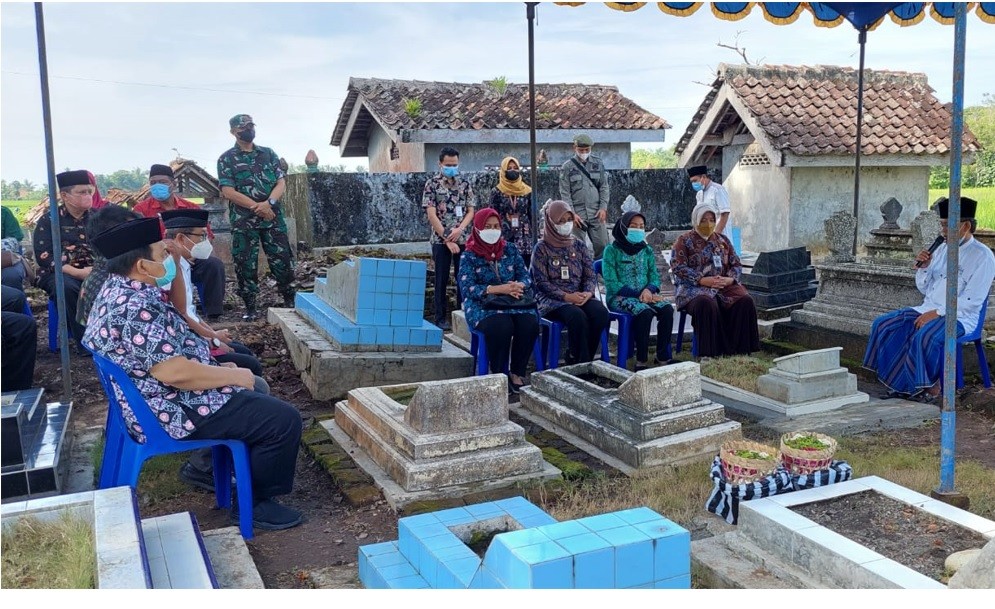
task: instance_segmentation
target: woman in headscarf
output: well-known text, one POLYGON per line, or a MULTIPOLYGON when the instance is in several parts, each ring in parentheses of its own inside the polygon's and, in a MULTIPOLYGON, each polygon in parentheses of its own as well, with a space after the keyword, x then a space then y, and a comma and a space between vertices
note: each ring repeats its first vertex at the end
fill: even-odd
POLYGON ((692 230, 680 236, 673 247, 672 268, 676 286, 676 304, 678 310, 686 310, 691 316, 698 347, 698 357, 704 357, 751 353, 760 349, 756 310, 753 300, 740 282, 742 271, 741 262, 728 238, 714 230, 719 213, 716 207, 709 203, 695 205, 692 211, 692 230))
POLYGON ((551 201, 545 206, 543 238, 535 247, 532 258, 531 269, 540 315, 550 320, 564 324, 568 331, 568 364, 592 361, 602 334, 610 322, 609 312, 596 296, 597 280, 593 268, 592 256, 586 245, 573 237, 574 215, 566 201, 551 201))
POLYGON ((459 271, 458 284, 463 300, 462 306, 468 326, 484 334, 491 373, 502 373, 510 358, 509 373, 509 391, 516 394, 524 384, 528 362, 540 330, 534 301, 529 295, 532 282, 517 246, 505 240, 501 233, 501 222, 498 212, 491 208, 484 208, 474 214, 472 234, 467 240, 459 271))
POLYGON ((604 251, 602 271, 606 287, 608 308, 612 311, 632 315, 631 330, 636 348, 636 372, 648 367, 649 335, 653 318, 657 318, 657 338, 655 364, 665 364, 673 326, 673 308, 660 293, 660 278, 653 251, 645 241, 645 217, 637 211, 628 211, 617 221, 612 231, 613 241, 604 251))
POLYGON ((535 242, 533 234, 531 207, 531 187, 525 184, 520 165, 515 158, 509 156, 502 159, 499 175, 499 182, 491 193, 489 207, 497 211, 500 217, 502 234, 505 241, 516 245, 526 265, 529 266, 532 249, 535 242))

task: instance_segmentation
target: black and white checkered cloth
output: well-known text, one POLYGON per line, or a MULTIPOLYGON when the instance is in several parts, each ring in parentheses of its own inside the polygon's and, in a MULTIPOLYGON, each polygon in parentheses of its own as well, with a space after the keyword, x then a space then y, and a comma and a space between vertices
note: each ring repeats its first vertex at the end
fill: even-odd
POLYGON ((781 494, 793 491, 791 476, 784 468, 779 466, 775 472, 768 476, 749 484, 734 485, 725 481, 722 470, 719 457, 717 455, 713 462, 710 475, 715 484, 714 490, 706 502, 705 509, 721 517, 730 524, 737 524, 739 508, 739 502, 781 494))
POLYGON ((794 490, 804 490, 828 485, 849 480, 852 476, 852 468, 847 462, 839 460, 833 460, 827 468, 810 474, 791 474, 791 482, 794 490))

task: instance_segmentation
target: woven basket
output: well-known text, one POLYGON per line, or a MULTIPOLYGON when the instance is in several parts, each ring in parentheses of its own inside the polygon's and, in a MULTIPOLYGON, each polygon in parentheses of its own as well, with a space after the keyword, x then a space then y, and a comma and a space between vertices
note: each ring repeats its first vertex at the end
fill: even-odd
POLYGON ((785 468, 793 474, 808 474, 827 469, 833 460, 837 447, 837 443, 835 439, 827 435, 814 432, 799 431, 783 434, 780 441, 781 460, 785 468), (797 436, 813 436, 828 447, 820 450, 810 449, 799 449, 788 446, 785 442, 797 436))
POLYGON ((734 440, 724 443, 721 447, 719 456, 723 474, 726 481, 732 484, 749 484, 768 476, 776 470, 779 463, 778 451, 772 447, 747 440, 734 440), (767 460, 759 459, 748 459, 734 454, 739 450, 748 450, 756 452, 763 452, 771 455, 771 459, 767 460))

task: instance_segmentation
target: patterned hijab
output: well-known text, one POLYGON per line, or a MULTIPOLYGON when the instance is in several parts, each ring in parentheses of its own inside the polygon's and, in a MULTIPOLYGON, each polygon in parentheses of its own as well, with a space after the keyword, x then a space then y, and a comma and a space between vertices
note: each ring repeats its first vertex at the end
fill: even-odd
POLYGON ((508 156, 503 159, 500 166, 498 190, 504 194, 511 196, 526 196, 532 192, 531 187, 525 184, 523 180, 524 172, 521 171, 521 165, 515 158, 508 156), (519 169, 520 175, 518 179, 514 181, 509 180, 505 174, 511 162, 514 162, 519 169))
POLYGON ((472 233, 468 238, 466 242, 466 249, 476 254, 489 262, 498 260, 503 256, 506 240, 502 237, 493 245, 485 243, 480 237, 480 231, 484 230, 487 220, 491 217, 501 218, 496 210, 488 207, 477 211, 474 216, 472 233))
POLYGON ((549 201, 545 206, 545 210, 543 240, 550 246, 556 248, 565 248, 570 246, 574 239, 572 233, 565 236, 560 235, 556 229, 556 221, 561 220, 565 213, 573 213, 568 203, 561 200, 549 201))
POLYGON ((645 224, 645 216, 639 212, 633 211, 625 213, 616 223, 612 230, 613 244, 629 256, 635 255, 648 246, 644 240, 638 243, 631 243, 627 238, 628 228, 633 219, 638 216, 642 218, 645 224))

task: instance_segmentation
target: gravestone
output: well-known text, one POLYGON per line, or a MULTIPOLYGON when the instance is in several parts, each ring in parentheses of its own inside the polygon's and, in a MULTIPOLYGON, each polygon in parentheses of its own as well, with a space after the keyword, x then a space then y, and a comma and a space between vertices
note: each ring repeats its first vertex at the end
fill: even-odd
POLYGON ((723 406, 702 397, 699 365, 691 362, 653 368, 635 373, 599 361, 533 373, 531 385, 522 389, 519 413, 543 427, 573 442, 575 437, 579 447, 629 475, 640 469, 711 459, 725 440, 740 438, 740 423, 725 419, 723 406))
POLYGON ((857 392, 857 377, 839 364, 840 347, 797 353, 775 359, 775 366, 757 380, 758 394, 776 402, 771 410, 777 414, 789 416, 834 410, 848 404, 868 402, 870 397, 865 393, 857 392))
POLYGON ((29 499, 61 494, 67 480, 72 440, 72 433, 69 424, 72 406, 56 402, 47 404, 42 401, 44 388, 34 388, 2 394, 2 413, 0 447, 2 451, 2 473, 0 477, 0 496, 4 502, 15 499, 29 499))
POLYGON ((911 252, 915 255, 924 250, 928 249, 935 239, 940 234, 941 226, 941 221, 937 213, 931 210, 927 210, 922 212, 913 220, 911 230, 911 252))
POLYGON ((892 229, 899 229, 900 227, 897 221, 901 214, 903 207, 899 201, 892 196, 882 204, 880 208, 884 221, 879 228, 887 230, 892 229))
POLYGON ((811 264, 811 254, 803 247, 760 253, 751 271, 742 275, 742 282, 749 292, 755 303, 759 316, 768 319, 786 316, 792 310, 815 296, 817 291, 815 268, 811 264))
POLYGON ((390 504, 396 509, 414 501, 453 497, 512 485, 522 481, 559 477, 560 471, 544 462, 539 448, 525 441, 523 428, 508 419, 507 381, 504 375, 492 375, 396 386, 358 388, 349 391, 347 399, 336 404, 334 420, 322 422, 334 439, 354 456, 358 465, 372 476, 390 504), (358 449, 364 457, 354 454, 358 449))
POLYGON ((830 251, 830 260, 834 262, 854 262, 853 247, 855 238, 856 220, 852 213, 844 211, 838 211, 828 218, 824 224, 828 244, 830 251))
POLYGON ((346 260, 328 270, 326 277, 316 279, 314 293, 297 292, 294 309, 269 309, 270 321, 280 325, 296 368, 301 372, 302 380, 316 399, 338 399, 354 388, 460 377, 472 374, 472 357, 442 340, 442 330, 423 319, 427 265, 422 261, 358 258, 346 260))

